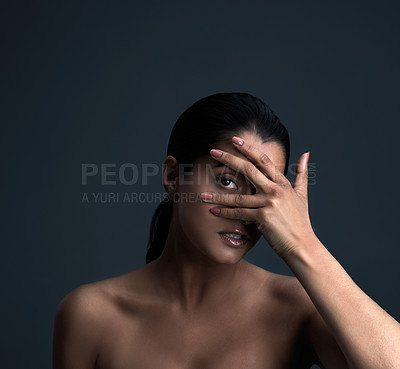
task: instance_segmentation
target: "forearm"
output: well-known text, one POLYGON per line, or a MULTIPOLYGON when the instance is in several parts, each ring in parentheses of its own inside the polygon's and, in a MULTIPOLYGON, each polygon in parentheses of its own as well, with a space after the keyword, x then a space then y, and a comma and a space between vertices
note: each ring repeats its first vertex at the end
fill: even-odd
POLYGON ((358 287, 338 262, 315 236, 295 252, 284 259, 290 268, 303 286, 332 333, 346 358, 350 368, 359 369, 383 369, 400 368, 400 324, 380 307, 358 287))

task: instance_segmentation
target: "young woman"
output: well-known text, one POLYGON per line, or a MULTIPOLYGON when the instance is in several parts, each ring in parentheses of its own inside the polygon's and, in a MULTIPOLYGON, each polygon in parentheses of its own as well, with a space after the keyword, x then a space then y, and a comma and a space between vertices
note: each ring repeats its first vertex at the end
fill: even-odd
POLYGON ((309 153, 304 153, 298 160, 294 186, 286 179, 290 150, 288 133, 278 118, 260 99, 245 93, 218 93, 197 101, 180 116, 172 131, 164 164, 163 179, 167 197, 157 208, 152 221, 146 265, 123 275, 79 286, 69 293, 59 305, 55 318, 53 369, 264 369, 309 368, 314 364, 327 369, 347 368, 378 369, 400 368, 400 325, 361 290, 324 246, 314 233, 309 219, 307 195, 307 165, 309 153), (268 244, 289 266, 295 277, 274 274, 249 263, 242 258, 256 243, 263 236, 268 244))

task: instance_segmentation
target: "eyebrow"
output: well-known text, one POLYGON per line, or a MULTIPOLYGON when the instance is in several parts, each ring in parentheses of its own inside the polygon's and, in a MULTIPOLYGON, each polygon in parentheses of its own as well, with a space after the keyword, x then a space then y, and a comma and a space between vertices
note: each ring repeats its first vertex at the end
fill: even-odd
POLYGON ((218 163, 212 168, 216 169, 215 168, 223 167, 240 175, 244 175, 239 171, 238 171, 231 167, 223 163, 220 162, 218 163))
POLYGON ((228 170, 235 172, 235 173, 237 176, 241 176, 245 177, 240 171, 236 171, 236 170, 223 163, 219 162, 212 168, 216 169, 215 168, 223 167, 227 169, 228 170))

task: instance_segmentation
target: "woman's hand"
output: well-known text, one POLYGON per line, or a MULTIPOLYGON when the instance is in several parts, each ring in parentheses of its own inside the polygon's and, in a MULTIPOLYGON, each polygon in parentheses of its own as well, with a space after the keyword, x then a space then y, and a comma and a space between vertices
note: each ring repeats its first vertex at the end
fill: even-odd
POLYGON ((232 139, 236 147, 248 160, 217 150, 211 150, 212 157, 243 174, 256 188, 256 193, 252 195, 242 194, 201 194, 204 201, 222 205, 211 209, 215 215, 255 223, 269 244, 288 265, 305 290, 313 304, 306 328, 322 366, 329 368, 333 361, 341 367, 370 369, 381 368, 399 368, 400 356, 400 324, 361 290, 354 282, 339 263, 317 238, 312 229, 308 213, 307 178, 307 155, 303 154, 297 163, 294 187, 275 166, 265 153, 245 142, 241 145, 234 142, 239 138, 232 139))
POLYGON ((307 152, 301 156, 297 164, 295 181, 293 187, 286 177, 278 170, 266 154, 237 137, 233 137, 232 141, 235 147, 250 160, 248 161, 223 151, 214 149, 210 151, 213 158, 223 163, 229 167, 243 174, 256 188, 256 193, 252 195, 236 194, 201 193, 202 200, 206 202, 221 205, 210 210, 214 215, 234 219, 238 219, 250 223, 254 222, 268 243, 278 255, 285 259, 298 250, 304 242, 316 238, 309 219, 307 190, 308 182, 308 156, 307 152))

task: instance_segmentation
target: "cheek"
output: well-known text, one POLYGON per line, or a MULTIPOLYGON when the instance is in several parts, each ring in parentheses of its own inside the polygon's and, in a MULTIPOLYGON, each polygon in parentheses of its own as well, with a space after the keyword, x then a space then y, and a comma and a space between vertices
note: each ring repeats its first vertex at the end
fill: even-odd
POLYGON ((211 226, 216 222, 217 218, 209 211, 214 205, 202 202, 200 198, 200 193, 205 191, 201 185, 201 189, 195 186, 187 186, 180 194, 180 199, 178 207, 179 218, 182 228, 189 238, 193 238, 202 234, 211 226))
POLYGON ((181 224, 189 222, 194 224, 198 227, 201 228, 203 222, 207 222, 207 224, 213 221, 216 217, 209 211, 213 206, 209 204, 205 203, 200 200, 196 201, 189 201, 185 202, 185 201, 180 202, 179 206, 179 210, 180 220, 183 223, 181 224))
POLYGON ((213 174, 206 171, 203 166, 202 170, 196 169, 194 170, 192 175, 186 178, 186 183, 181 183, 179 190, 181 199, 179 205, 179 221, 183 230, 189 238, 194 240, 199 237, 204 237, 208 229, 217 229, 218 218, 209 211, 215 205, 203 202, 200 197, 201 192, 213 192, 218 190, 213 174))

